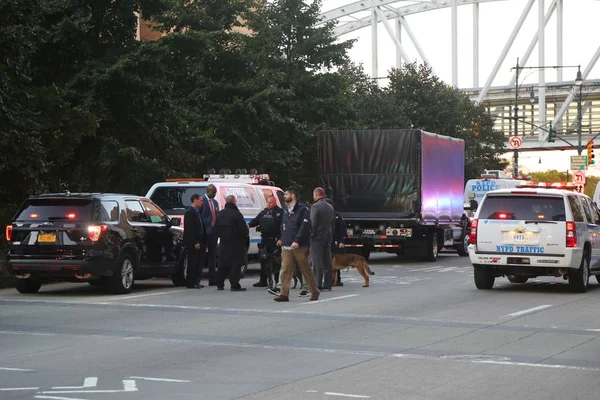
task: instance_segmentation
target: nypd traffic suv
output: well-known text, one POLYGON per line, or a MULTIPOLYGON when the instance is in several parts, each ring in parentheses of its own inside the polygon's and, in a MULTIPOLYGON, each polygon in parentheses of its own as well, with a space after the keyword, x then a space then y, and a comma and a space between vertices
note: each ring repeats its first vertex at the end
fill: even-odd
POLYGON ((475 284, 478 289, 491 289, 497 277, 506 276, 511 283, 524 283, 530 278, 541 276, 563 277, 574 292, 586 292, 590 275, 596 275, 596 279, 600 282, 600 219, 596 205, 585 195, 573 191, 571 186, 555 184, 531 184, 527 187, 496 190, 486 194, 477 211, 471 225, 469 252, 470 259, 474 267, 474 276, 475 284))

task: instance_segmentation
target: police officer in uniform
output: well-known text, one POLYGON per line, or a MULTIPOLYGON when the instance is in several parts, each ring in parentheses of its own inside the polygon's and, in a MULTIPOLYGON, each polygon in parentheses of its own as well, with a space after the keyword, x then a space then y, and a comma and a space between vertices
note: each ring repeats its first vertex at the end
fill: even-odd
POLYGON ((267 207, 263 210, 253 219, 248 223, 249 227, 257 227, 257 231, 261 232, 261 241, 259 254, 263 252, 263 256, 260 257, 261 269, 259 282, 253 284, 253 287, 269 287, 268 281, 272 273, 277 284, 279 277, 279 273, 281 266, 281 247, 277 246, 277 242, 280 238, 281 232, 281 225, 283 213, 283 209, 277 206, 276 198, 272 196, 267 199, 267 207), (270 263, 273 268, 268 268, 270 263))

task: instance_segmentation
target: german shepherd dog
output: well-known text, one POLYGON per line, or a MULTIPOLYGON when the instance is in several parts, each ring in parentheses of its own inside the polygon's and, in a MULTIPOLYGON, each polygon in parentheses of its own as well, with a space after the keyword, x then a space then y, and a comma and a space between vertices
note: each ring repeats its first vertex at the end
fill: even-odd
POLYGON ((334 286, 337 282, 337 275, 336 271, 341 270, 348 268, 353 267, 357 270, 364 279, 365 283, 364 283, 363 287, 369 287, 369 275, 376 275, 371 270, 366 260, 363 256, 347 253, 342 254, 334 254, 333 261, 333 266, 334 286))
POLYGON ((281 250, 278 249, 274 252, 270 254, 265 246, 260 243, 258 244, 259 252, 258 253, 261 264, 265 263, 265 272, 267 275, 268 288, 271 289, 275 288, 276 284, 278 283, 280 270, 281 266, 281 250))
MULTIPOLYGON (((271 254, 269 254, 266 248, 260 242, 258 245, 259 251, 258 255, 261 262, 265 262, 268 286, 268 289, 274 289, 278 283, 281 266, 281 247, 271 254)), ((293 277, 294 282, 293 289, 297 287, 298 281, 302 282, 302 275, 300 269, 296 266, 294 270, 293 277)))

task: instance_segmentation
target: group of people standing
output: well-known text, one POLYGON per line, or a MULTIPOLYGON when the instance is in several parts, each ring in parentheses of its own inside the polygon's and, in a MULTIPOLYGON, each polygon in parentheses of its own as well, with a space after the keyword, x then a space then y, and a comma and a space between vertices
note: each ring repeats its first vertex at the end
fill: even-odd
POLYGON ((204 287, 200 283, 201 275, 204 265, 208 264, 209 280, 209 286, 217 286, 218 290, 224 290, 224 282, 228 275, 232 291, 246 291, 239 283, 241 272, 240 266, 245 264, 245 244, 249 234, 249 229, 242 215, 236 205, 237 201, 234 195, 227 196, 224 209, 220 210, 218 203, 215 199, 217 188, 213 185, 208 185, 204 197, 197 194, 191 196, 191 206, 184 215, 184 244, 187 254, 186 287, 192 289, 200 289, 204 287), (216 268, 217 244, 220 239, 218 272, 216 268))
MULTIPOLYGON (((331 291, 333 280, 332 254, 343 252, 346 235, 346 226, 341 216, 335 212, 331 199, 326 198, 324 188, 314 189, 312 206, 299 200, 296 188, 286 188, 284 195, 284 208, 278 207, 275 197, 267 198, 267 207, 247 224, 236 205, 236 198, 232 195, 227 196, 224 210, 219 210, 215 198, 217 188, 209 184, 206 196, 192 195, 192 206, 184 215, 184 241, 188 255, 187 278, 187 288, 201 288, 200 279, 206 252, 209 271, 209 285, 216 285, 219 290, 223 290, 225 278, 229 276, 232 291, 245 291, 239 284, 241 267, 246 262, 245 247, 250 227, 255 227, 261 234, 260 252, 261 270, 260 279, 253 287, 269 287, 269 292, 276 295, 274 301, 287 303, 293 277, 300 274, 302 282, 300 296, 310 296, 311 301, 319 300, 320 291, 331 291), (217 240, 219 240, 219 271, 215 273, 217 240), (270 277, 274 277, 275 288, 270 281, 270 277)), ((343 285, 338 274, 337 285, 343 285)))

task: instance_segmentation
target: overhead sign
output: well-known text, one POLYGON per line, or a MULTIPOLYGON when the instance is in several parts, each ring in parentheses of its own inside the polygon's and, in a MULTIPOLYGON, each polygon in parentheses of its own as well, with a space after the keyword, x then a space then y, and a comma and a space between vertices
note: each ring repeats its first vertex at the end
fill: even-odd
POLYGON ((575 171, 576 170, 583 170, 587 169, 588 161, 587 156, 583 156, 579 155, 577 156, 571 156, 570 161, 570 169, 575 171))
POLYGON ((522 138, 518 136, 512 136, 509 140, 509 147, 516 150, 521 148, 522 146, 522 138))
POLYGON ((576 185, 584 185, 586 181, 586 176, 584 171, 581 171, 577 170, 579 171, 574 171, 572 174, 572 182, 576 185))

